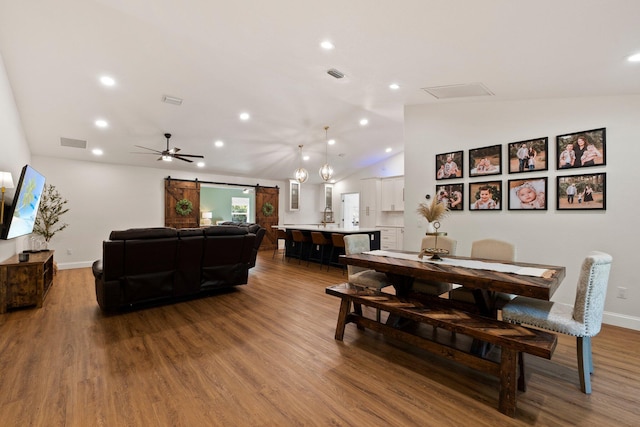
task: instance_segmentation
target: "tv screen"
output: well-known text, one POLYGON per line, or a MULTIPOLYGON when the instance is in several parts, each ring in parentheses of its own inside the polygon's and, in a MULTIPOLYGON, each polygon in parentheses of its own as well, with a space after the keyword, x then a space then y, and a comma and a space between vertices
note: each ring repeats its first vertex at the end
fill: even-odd
POLYGON ((45 183, 45 177, 38 172, 29 165, 25 165, 22 170, 20 178, 17 185, 15 195, 6 220, 4 226, 2 234, 2 239, 10 239, 32 233, 45 183))

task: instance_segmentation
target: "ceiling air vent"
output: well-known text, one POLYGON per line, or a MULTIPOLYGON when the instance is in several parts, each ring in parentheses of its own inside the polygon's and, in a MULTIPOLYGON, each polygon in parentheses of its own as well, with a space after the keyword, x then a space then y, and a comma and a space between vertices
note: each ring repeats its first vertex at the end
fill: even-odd
POLYGON ((87 141, 83 140, 74 139, 61 137, 60 140, 61 146, 77 148, 86 149, 87 145, 87 141))
POLYGON ((344 74, 341 72, 333 68, 327 71, 327 73, 337 79, 340 79, 344 77, 344 74))
POLYGON ((183 99, 171 96, 164 95, 162 98, 162 102, 168 103, 169 104, 176 105, 180 106, 182 104, 183 100, 183 99))
POLYGON ((422 88, 423 90, 438 99, 461 98, 467 97, 488 96, 493 96, 494 94, 485 86, 481 83, 471 83, 467 84, 460 84, 422 88))

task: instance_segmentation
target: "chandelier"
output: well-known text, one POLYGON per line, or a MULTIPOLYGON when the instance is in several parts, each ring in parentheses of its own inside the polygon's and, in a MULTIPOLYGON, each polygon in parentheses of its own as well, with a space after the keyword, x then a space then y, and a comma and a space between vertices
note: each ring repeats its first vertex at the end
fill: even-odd
POLYGON ((307 171, 306 169, 302 167, 302 151, 303 145, 299 145, 300 157, 300 167, 295 170, 294 174, 294 178, 300 183, 302 183, 306 182, 309 176, 307 171))
POLYGON ((320 168, 319 173, 320 177, 326 182, 332 178, 334 172, 332 166, 328 164, 328 132, 329 126, 324 126, 325 132, 325 164, 320 168))

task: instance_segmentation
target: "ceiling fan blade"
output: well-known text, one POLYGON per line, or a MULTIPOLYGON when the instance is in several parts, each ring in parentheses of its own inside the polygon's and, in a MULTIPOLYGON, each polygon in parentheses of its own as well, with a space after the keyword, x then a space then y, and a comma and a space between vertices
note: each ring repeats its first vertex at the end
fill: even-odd
POLYGON ((135 147, 151 151, 156 154, 161 154, 162 152, 157 150, 141 146, 137 145, 134 145, 135 147))
POLYGON ((200 158, 204 158, 204 156, 203 155, 199 155, 181 154, 176 154, 173 156, 178 157, 185 157, 200 158))
POLYGON ((193 161, 182 157, 177 155, 173 155, 175 156, 171 156, 173 157, 180 160, 191 163, 193 163, 193 161))
POLYGON ((174 154, 175 154, 181 150, 181 149, 177 147, 173 147, 170 151, 171 152, 174 154))

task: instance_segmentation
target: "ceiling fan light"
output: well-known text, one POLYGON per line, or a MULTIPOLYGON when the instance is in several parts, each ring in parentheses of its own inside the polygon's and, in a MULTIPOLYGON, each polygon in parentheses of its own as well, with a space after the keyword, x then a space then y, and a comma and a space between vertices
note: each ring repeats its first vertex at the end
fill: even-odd
POLYGON ((294 173, 294 177, 299 183, 303 183, 307 181, 309 176, 307 170, 301 167, 301 168, 296 169, 294 173))
POLYGON ((172 157, 169 155, 162 155, 162 160, 167 162, 171 162, 172 161, 172 157))

